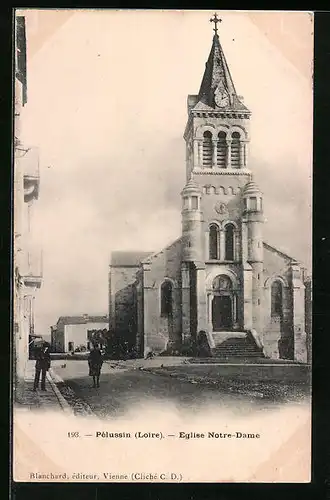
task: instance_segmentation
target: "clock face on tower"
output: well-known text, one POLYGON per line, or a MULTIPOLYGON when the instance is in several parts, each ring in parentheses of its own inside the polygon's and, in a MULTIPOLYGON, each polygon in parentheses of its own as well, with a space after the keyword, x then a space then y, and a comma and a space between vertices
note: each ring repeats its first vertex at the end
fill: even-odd
POLYGON ((229 102, 229 97, 226 91, 224 90, 217 89, 214 96, 216 105, 219 107, 224 107, 228 106, 229 102))

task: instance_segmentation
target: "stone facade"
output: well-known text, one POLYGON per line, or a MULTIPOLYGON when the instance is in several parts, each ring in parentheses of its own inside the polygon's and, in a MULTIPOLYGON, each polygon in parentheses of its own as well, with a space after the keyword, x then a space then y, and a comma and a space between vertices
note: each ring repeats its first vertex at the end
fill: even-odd
POLYGON ((186 184, 181 192, 182 206, 182 236, 159 253, 136 257, 115 254, 110 265, 109 291, 110 299, 110 328, 115 335, 127 337, 142 356, 150 349, 156 352, 168 351, 176 352, 195 344, 201 331, 205 332, 210 348, 215 349, 225 343, 251 333, 251 340, 269 357, 291 359, 305 363, 310 358, 307 347, 310 337, 306 338, 305 323, 309 300, 305 290, 306 273, 304 267, 294 259, 263 241, 263 196, 252 175, 248 161, 249 129, 251 113, 237 94, 217 35, 215 35, 199 93, 188 97, 188 119, 184 135, 186 146, 186 184))
POLYGON ((29 354, 29 344, 35 335, 35 323, 34 319, 35 299, 43 280, 42 257, 41 249, 32 244, 33 222, 33 215, 39 195, 40 180, 39 167, 39 156, 37 148, 29 147, 21 142, 21 117, 22 109, 27 102, 26 46, 25 21, 25 16, 15 16, 15 91, 14 152, 14 273, 13 307, 14 311, 14 336, 13 341, 15 345, 14 354, 15 358, 14 365, 15 373, 19 379, 24 376, 25 369, 29 354))

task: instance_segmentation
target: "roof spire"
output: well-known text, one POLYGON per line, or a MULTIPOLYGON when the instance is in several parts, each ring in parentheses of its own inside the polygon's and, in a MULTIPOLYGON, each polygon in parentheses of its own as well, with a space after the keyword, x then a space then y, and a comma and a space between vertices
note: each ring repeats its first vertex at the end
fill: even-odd
POLYGON ((210 22, 214 23, 214 26, 213 31, 215 32, 215 36, 218 36, 218 31, 217 24, 222 22, 222 19, 217 17, 217 13, 215 13, 213 18, 210 19, 210 22))
POLYGON ((233 80, 219 39, 218 30, 218 23, 223 22, 216 13, 209 21, 214 23, 214 33, 211 50, 206 64, 203 77, 197 98, 198 100, 196 105, 201 109, 206 106, 206 108, 231 110, 249 112, 242 101, 242 97, 237 95, 233 80))

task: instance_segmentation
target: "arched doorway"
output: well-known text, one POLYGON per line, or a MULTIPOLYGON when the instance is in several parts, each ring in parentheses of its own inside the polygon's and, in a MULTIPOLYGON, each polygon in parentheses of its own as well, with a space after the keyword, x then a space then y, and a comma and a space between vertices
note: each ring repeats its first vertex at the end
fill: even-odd
POLYGON ((236 322, 236 296, 234 292, 231 279, 226 275, 218 275, 213 281, 212 287, 213 291, 212 309, 212 323, 213 331, 229 331, 233 329, 236 322))

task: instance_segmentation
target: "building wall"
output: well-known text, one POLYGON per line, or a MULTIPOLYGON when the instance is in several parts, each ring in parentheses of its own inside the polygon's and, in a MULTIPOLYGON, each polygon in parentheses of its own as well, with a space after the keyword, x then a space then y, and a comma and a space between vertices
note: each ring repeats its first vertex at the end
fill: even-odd
POLYGON ((38 199, 39 185, 39 160, 37 150, 22 143, 21 138, 21 111, 27 100, 26 91, 26 51, 25 20, 24 16, 17 16, 15 20, 15 107, 14 142, 15 146, 14 155, 14 264, 16 289, 14 295, 14 326, 16 346, 15 350, 16 356, 16 375, 21 378, 24 374, 29 352, 29 335, 35 333, 34 314, 34 299, 42 281, 42 273, 40 267, 36 270, 35 263, 35 255, 31 245, 33 227, 31 220, 34 202, 38 199))
POLYGON ((69 342, 73 342, 73 349, 83 344, 87 349, 87 345, 88 339, 87 334, 88 330, 102 330, 108 328, 108 323, 93 323, 89 322, 84 324, 72 324, 64 326, 64 352, 69 352, 69 342))
POLYGON ((305 283, 305 328, 307 340, 307 362, 310 363, 312 362, 312 281, 310 277, 305 283))
POLYGON ((181 308, 181 272, 182 250, 182 242, 180 238, 161 252, 153 256, 149 265, 145 266, 144 275, 144 345, 150 347, 154 352, 159 352, 165 349, 169 343, 175 345, 181 342, 182 331, 181 320, 182 313, 181 308), (161 285, 167 277, 172 284, 172 317, 161 317, 161 285))
POLYGON ((58 331, 58 330, 52 332, 51 342, 52 348, 52 352, 65 352, 65 348, 64 331, 58 331))
POLYGON ((204 174, 193 177, 195 181, 202 187, 203 193, 201 204, 205 225, 207 225, 215 219, 223 220, 223 218, 219 216, 215 210, 216 203, 220 201, 226 204, 229 214, 228 219, 230 220, 239 221, 242 213, 242 206, 241 191, 249 179, 247 175, 238 175, 234 176, 228 175, 223 176, 210 174, 204 174))
POLYGON ((136 350, 139 356, 143 355, 144 351, 144 287, 143 289, 144 282, 143 280, 144 272, 142 268, 137 274, 136 294, 136 298, 137 304, 136 303, 137 311, 137 325, 136 346, 136 350))
POLYGON ((266 352, 270 357, 275 358, 283 357, 292 358, 293 354, 292 349, 293 349, 292 300, 292 291, 290 269, 290 259, 264 246, 264 265, 263 278, 264 282, 263 291, 263 301, 264 321, 263 342, 265 346, 266 352), (276 279, 282 283, 283 303, 282 301, 283 318, 271 315, 271 285, 276 279))
POLYGON ((135 283, 130 283, 122 289, 117 291, 115 297, 116 316, 115 317, 115 335, 122 341, 127 343, 126 346, 129 350, 136 346, 137 324, 137 303, 135 283))
POLYGON ((129 324, 131 313, 128 309, 132 303, 133 291, 132 286, 136 280, 136 274, 139 269, 139 266, 123 267, 114 267, 110 266, 109 275, 109 329, 117 335, 123 335, 125 328, 125 324, 129 324))
MULTIPOLYGON (((14 259, 15 281, 15 288, 13 300, 14 316, 14 340, 15 348, 14 357, 15 373, 18 378, 23 377, 25 369, 25 364, 27 360, 27 346, 25 346, 25 340, 27 332, 24 331, 23 305, 23 295, 22 290, 23 284, 21 280, 22 266, 21 262, 23 222, 24 198, 23 174, 19 158, 20 154, 19 150, 20 146, 21 124, 22 96, 22 84, 15 76, 15 101, 14 138, 15 142, 14 161, 14 259)), ((16 58, 15 63, 15 72, 17 72, 18 63, 16 58)), ((15 44, 17 36, 17 27, 15 27, 15 44)))
MULTIPOLYGON (((145 353, 148 347, 155 352, 161 352, 172 343, 177 346, 181 344, 183 332, 182 317, 182 282, 181 273, 183 240, 179 239, 167 248, 150 258, 149 262, 142 265, 138 273, 131 268, 115 269, 112 275, 114 284, 119 288, 116 295, 117 299, 115 304, 116 310, 117 325, 124 336, 134 338, 140 354, 145 353), (169 318, 161 316, 161 285, 165 279, 169 279, 173 285, 173 317, 169 318), (134 310, 135 321, 134 325, 135 331, 129 329, 128 324, 134 310)), ((260 286, 263 316, 263 329, 257 332, 262 338, 267 356, 275 358, 294 358, 293 312, 292 262, 290 258, 264 245, 263 266, 261 270, 262 282, 253 281, 253 287, 260 286), (283 283, 283 301, 282 306, 283 318, 271 316, 271 283, 277 278, 283 283)), ((238 318, 237 328, 244 329, 245 276, 241 263, 225 264, 210 264, 206 264, 205 283, 205 297, 207 303, 207 291, 214 276, 222 273, 236 276, 237 282, 238 318)))

